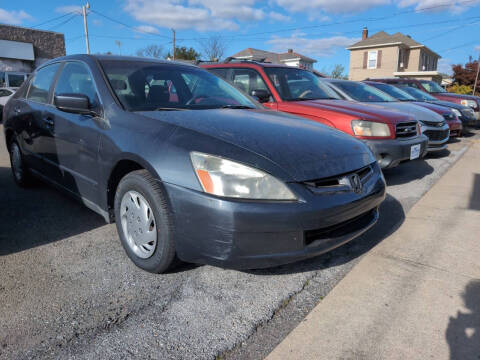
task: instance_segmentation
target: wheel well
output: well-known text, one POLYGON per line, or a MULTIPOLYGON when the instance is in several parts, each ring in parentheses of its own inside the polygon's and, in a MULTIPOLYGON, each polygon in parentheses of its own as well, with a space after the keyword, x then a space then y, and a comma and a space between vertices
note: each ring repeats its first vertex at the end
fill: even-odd
POLYGON ((116 190, 119 183, 122 178, 130 172, 143 169, 141 165, 134 161, 128 160, 120 160, 116 165, 112 171, 109 178, 108 182, 107 195, 108 206, 109 210, 114 208, 114 202, 116 190))

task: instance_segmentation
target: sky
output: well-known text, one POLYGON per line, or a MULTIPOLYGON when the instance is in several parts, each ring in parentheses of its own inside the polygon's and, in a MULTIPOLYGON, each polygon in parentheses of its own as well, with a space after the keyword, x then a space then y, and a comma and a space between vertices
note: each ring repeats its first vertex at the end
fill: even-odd
MULTIPOLYGON (((91 53, 104 53, 109 51, 116 54, 135 55, 138 50, 152 44, 161 45, 166 53, 172 48, 172 27, 176 32, 177 46, 193 47, 201 53, 201 43, 211 36, 221 36, 227 47, 225 57, 249 47, 278 52, 285 52, 289 49, 318 60, 314 66, 317 70, 330 72, 336 64, 342 64, 348 72, 349 54, 345 48, 359 40, 364 26, 368 27, 370 36, 381 29, 389 33, 401 32, 424 44, 442 56, 438 71, 450 72, 451 64, 467 63, 469 56, 478 57, 480 53, 480 0, 348 0, 269 0, 265 1, 249 0, 90 0, 90 9, 87 18, 89 28, 91 53)), ((0 0, 0 22, 39 29, 65 33, 67 54, 86 53, 81 7, 86 3, 73 0, 14 0, 0 0)))

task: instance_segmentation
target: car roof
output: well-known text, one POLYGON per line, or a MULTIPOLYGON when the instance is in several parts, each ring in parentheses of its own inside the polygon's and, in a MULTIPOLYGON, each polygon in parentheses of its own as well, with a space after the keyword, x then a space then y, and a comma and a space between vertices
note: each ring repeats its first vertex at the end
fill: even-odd
MULTIPOLYGON (((257 61, 245 60, 236 60, 238 61, 225 62, 213 64, 206 64, 201 66, 206 68, 223 67, 227 68, 232 67, 247 67, 252 66, 252 67, 256 66, 263 67, 286 68, 290 68, 299 69, 287 65, 270 63, 261 62, 257 61)), ((305 69, 304 69, 300 69, 302 70, 309 71, 305 69)))
POLYGON ((76 60, 82 60, 86 61, 91 59, 103 61, 103 60, 126 61, 145 62, 163 64, 173 65, 186 66, 197 67, 194 65, 189 63, 178 61, 174 61, 154 58, 131 56, 110 55, 96 54, 92 55, 86 54, 75 54, 56 58, 49 61, 41 65, 41 67, 49 64, 53 62, 61 61, 76 60))

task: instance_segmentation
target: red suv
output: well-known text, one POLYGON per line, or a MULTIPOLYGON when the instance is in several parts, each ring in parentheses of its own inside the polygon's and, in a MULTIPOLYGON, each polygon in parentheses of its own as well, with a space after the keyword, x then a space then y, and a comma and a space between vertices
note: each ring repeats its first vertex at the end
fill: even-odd
POLYGON ((312 72, 292 67, 252 61, 239 61, 235 60, 224 63, 200 65, 211 72, 228 81, 244 92, 256 98, 265 106, 271 109, 288 113, 307 118, 330 126, 363 140, 370 148, 375 155, 382 168, 391 168, 406 160, 412 160, 426 155, 427 137, 420 134, 419 125, 416 119, 406 114, 381 108, 343 100, 339 98, 337 94, 326 85, 321 83, 312 72))
POLYGON ((391 78, 379 79, 367 79, 367 80, 395 85, 400 85, 416 88, 428 93, 440 100, 456 103, 472 108, 474 110, 477 120, 480 119, 480 98, 475 96, 451 93, 442 88, 439 84, 433 81, 425 80, 420 80, 412 78, 391 78))

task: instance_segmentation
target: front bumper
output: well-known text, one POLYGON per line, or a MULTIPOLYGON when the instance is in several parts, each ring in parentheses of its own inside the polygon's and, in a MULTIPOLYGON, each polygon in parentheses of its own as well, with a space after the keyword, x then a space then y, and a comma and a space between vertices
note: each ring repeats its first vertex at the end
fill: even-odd
POLYGON ((428 137, 428 149, 427 147, 428 152, 440 151, 445 149, 448 147, 448 143, 450 135, 449 125, 446 122, 442 127, 438 127, 428 126, 424 124, 421 124, 421 133, 428 137))
POLYGON ((175 224, 175 241, 177 254, 180 259, 188 262, 208 264, 229 268, 242 269, 271 267, 300 260, 321 254, 337 247, 359 236, 375 224, 378 218, 378 207, 385 197, 385 182, 379 166, 372 163, 373 173, 365 182, 362 191, 358 194, 351 191, 325 194, 315 194, 306 185, 299 183, 289 183, 289 187, 298 195, 300 201, 290 202, 267 202, 238 200, 222 198, 170 184, 164 184, 170 200, 175 224))
POLYGON ((379 164, 382 169, 395 167, 400 164, 400 162, 410 159, 410 155, 411 147, 418 144, 421 144, 420 158, 426 155, 428 138, 423 135, 419 135, 412 138, 406 139, 371 140, 363 140, 373 152, 379 164))
POLYGON ((447 121, 448 127, 449 125, 450 134, 450 138, 455 137, 457 137, 461 135, 463 129, 463 125, 461 121, 455 121, 457 120, 453 121, 447 121))

